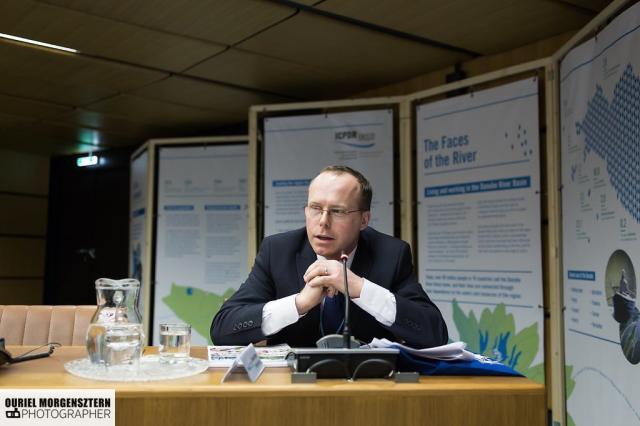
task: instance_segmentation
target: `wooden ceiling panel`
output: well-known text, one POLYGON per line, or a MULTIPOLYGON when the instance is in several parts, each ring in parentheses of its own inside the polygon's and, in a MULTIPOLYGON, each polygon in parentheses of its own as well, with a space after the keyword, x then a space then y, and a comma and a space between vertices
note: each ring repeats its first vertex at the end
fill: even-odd
POLYGON ((317 8, 341 15, 408 33, 417 35, 483 54, 490 54, 514 48, 572 30, 577 30, 586 24, 597 13, 567 3, 535 0, 487 0, 483 1, 455 0, 446 1, 432 0, 417 2, 413 0, 383 0, 372 2, 365 0, 352 0, 348 1, 328 0, 320 4, 317 8))
POLYGON ((198 65, 186 72, 189 74, 209 79, 235 84, 248 86, 275 93, 286 95, 299 99, 321 99, 334 94, 364 90, 370 86, 358 79, 354 79, 345 74, 335 73, 305 65, 238 49, 232 48, 217 56, 198 65))
MULTIPOLYGON (((88 107, 91 110, 118 116, 124 116, 133 121, 147 124, 159 128, 174 128, 181 125, 185 133, 196 130, 200 126, 213 126, 237 122, 237 117, 221 112, 212 111, 148 99, 142 97, 129 95, 120 95, 113 98, 95 103, 88 107)), ((246 119, 246 113, 242 120, 246 119)))
POLYGON ((65 85, 50 81, 45 81, 16 74, 5 74, 0 71, 0 93, 6 94, 15 97, 20 97, 60 104, 71 106, 74 105, 81 105, 95 100, 104 98, 115 93, 115 92, 102 88, 96 86, 91 88, 65 85))
POLYGON ((10 114, 0 112, 0 129, 4 129, 13 128, 20 125, 28 124, 33 123, 37 121, 36 119, 27 117, 10 114))
POLYGON ((536 1, 528 1, 520 3, 515 2, 506 8, 487 14, 480 10, 468 17, 463 31, 456 32, 449 29, 444 29, 444 35, 454 43, 469 47, 470 49, 479 51, 484 54, 491 54, 508 50, 572 30, 578 30, 589 22, 595 15, 562 4, 536 1))
POLYGON ((124 0, 116 1, 56 0, 44 0, 48 3, 135 25, 227 45, 232 45, 262 30, 295 13, 293 9, 263 0, 124 0))
POLYGON ((93 142, 108 146, 136 143, 151 137, 201 135, 213 129, 245 122, 250 105, 308 100, 340 99, 378 87, 399 82, 470 59, 471 55, 430 45, 426 38, 483 54, 500 52, 580 28, 609 2, 605 0, 375 0, 297 0, 291 3, 261 0, 3 0, 0 4, 0 31, 80 49, 81 55, 62 54, 13 42, 0 41, 0 147, 47 154, 98 150, 93 142), (351 19, 351 23, 296 8, 296 2, 351 19), (381 28, 366 28, 366 22, 381 28))
MULTIPOLYGON (((112 62, 91 59, 71 54, 53 52, 45 49, 25 47, 18 44, 7 42, 0 42, 0 75, 11 81, 0 83, 2 87, 13 84, 27 86, 32 82, 38 82, 40 86, 54 85, 66 87, 83 100, 94 100, 112 93, 130 90, 163 78, 166 74, 159 72, 141 69, 112 62)), ((13 90, 3 90, 0 86, 0 93, 22 94, 13 90)), ((62 93, 58 103, 65 103, 69 100, 62 93)), ((29 96, 25 96, 43 100, 43 96, 29 96)))
POLYGON ((21 98, 0 93, 0 112, 38 119, 55 116, 72 110, 70 107, 68 107, 51 103, 21 98))
POLYGON ((562 2, 586 9, 596 12, 599 12, 607 6, 613 0, 555 0, 562 2))
POLYGON ((10 2, 7 9, 10 13, 0 14, 0 27, 3 32, 19 36, 73 48, 85 53, 172 71, 179 71, 222 51, 225 47, 221 45, 143 28, 56 6, 36 3, 28 0, 5 0, 10 2))
POLYGON ((79 108, 56 117, 55 121, 71 125, 75 125, 104 130, 110 132, 127 135, 137 139, 147 139, 153 135, 158 129, 143 123, 137 123, 125 117, 107 114, 79 108))
POLYGON ((102 130, 49 121, 42 121, 33 126, 22 125, 16 129, 21 130, 28 134, 38 137, 50 137, 73 144, 77 143, 93 145, 97 148, 105 149, 104 148, 117 146, 130 145, 142 142, 144 140, 139 140, 127 135, 110 133, 102 130))
POLYGON ((296 62, 322 69, 333 74, 346 75, 351 79, 358 79, 372 87, 400 80, 441 68, 452 63, 468 58, 468 56, 424 45, 417 42, 400 39, 392 36, 306 13, 301 13, 293 18, 256 36, 240 44, 240 48, 253 52, 264 54, 292 62, 296 62))
POLYGON ((89 145, 82 144, 71 141, 55 138, 49 135, 35 135, 19 129, 14 129, 4 130, 0 129, 0 149, 4 149, 47 156, 54 155, 64 155, 76 153, 87 152, 98 149, 96 147, 89 145))
POLYGON ((268 95, 216 84, 201 82, 195 80, 179 77, 172 77, 144 87, 132 93, 146 98, 175 103, 187 106, 223 112, 228 115, 232 115, 245 121, 248 113, 248 106, 256 104, 263 104, 283 102, 290 102, 291 99, 268 95))

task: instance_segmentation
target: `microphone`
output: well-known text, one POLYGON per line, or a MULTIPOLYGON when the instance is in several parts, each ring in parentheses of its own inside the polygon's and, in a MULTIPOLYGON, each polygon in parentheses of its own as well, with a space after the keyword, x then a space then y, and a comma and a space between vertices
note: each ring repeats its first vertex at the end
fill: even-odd
POLYGON ((57 343, 49 343, 42 346, 48 346, 48 351, 40 353, 32 354, 32 352, 41 348, 41 347, 31 350, 19 356, 14 357, 6 350, 5 345, 5 339, 0 337, 0 366, 6 364, 10 364, 22 362, 30 360, 42 358, 50 356, 54 351, 54 347, 61 346, 57 343))
POLYGON ((348 255, 343 252, 342 253, 340 258, 343 265, 344 292, 345 302, 345 310, 343 332, 343 348, 351 348, 350 344, 351 336, 349 318, 349 306, 350 298, 348 284, 348 278, 347 267, 348 255))
POLYGON ((290 353, 289 364, 293 369, 292 378, 292 383, 307 383, 314 382, 316 378, 345 378, 354 380, 358 378, 382 378, 391 377, 396 371, 396 364, 399 350, 395 348, 380 348, 360 347, 351 335, 349 317, 349 301, 350 303, 347 266, 348 256, 343 252, 340 257, 343 267, 344 292, 345 302, 344 320, 342 336, 338 334, 325 335, 316 342, 318 348, 293 348, 290 353))

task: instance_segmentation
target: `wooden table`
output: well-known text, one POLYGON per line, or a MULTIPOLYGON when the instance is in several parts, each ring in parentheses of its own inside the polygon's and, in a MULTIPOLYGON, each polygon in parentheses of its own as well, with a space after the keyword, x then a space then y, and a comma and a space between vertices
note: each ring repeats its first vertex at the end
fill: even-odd
MULTIPOLYGON (((353 382, 342 380, 320 380, 315 384, 291 384, 289 369, 268 367, 255 385, 242 376, 232 378, 231 382, 220 383, 225 368, 211 368, 207 372, 190 378, 159 382, 125 383, 104 382, 82 379, 67 373, 62 366, 65 362, 85 356, 85 347, 61 347, 51 357, 0 367, 0 386, 7 388, 107 388, 116 390, 116 424, 141 426, 186 425, 387 425, 544 425, 546 421, 545 396, 544 387, 525 378, 503 377, 421 377, 418 384, 399 384, 386 380, 364 380, 353 382)), ((205 358, 205 348, 192 348, 192 356, 205 358)), ((8 347, 15 356, 25 351, 27 347, 8 347)))

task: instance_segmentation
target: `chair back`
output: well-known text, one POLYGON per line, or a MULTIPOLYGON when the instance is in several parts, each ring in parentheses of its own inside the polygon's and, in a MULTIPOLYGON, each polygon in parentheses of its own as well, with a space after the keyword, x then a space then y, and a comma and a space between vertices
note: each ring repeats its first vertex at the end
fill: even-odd
POLYGON ((4 337, 6 345, 43 345, 49 342, 57 342, 63 345, 85 345, 86 332, 91 319, 96 309, 95 305, 72 306, 28 305, 0 305, 0 337, 4 337))

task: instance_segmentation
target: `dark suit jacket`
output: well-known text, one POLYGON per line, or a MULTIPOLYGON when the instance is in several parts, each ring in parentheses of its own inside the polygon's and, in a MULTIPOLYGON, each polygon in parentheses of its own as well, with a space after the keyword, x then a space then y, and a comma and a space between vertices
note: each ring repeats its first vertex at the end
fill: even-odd
MULTIPOLYGON (((261 330, 262 314, 264 303, 298 293, 304 286, 303 275, 307 269, 317 258, 307 238, 306 229, 296 230, 271 236, 264 239, 249 276, 234 295, 224 303, 212 322, 211 335, 213 342, 218 345, 242 345, 266 339, 270 345, 286 343, 293 347, 313 347, 320 336, 320 306, 315 307, 295 323, 288 326, 272 336, 265 337, 261 330)), ((390 326, 385 326, 352 302, 350 306, 350 323, 352 334, 358 339, 368 344, 374 337, 386 338, 420 348, 436 346, 447 343, 448 338, 447 329, 440 311, 430 300, 413 274, 410 248, 406 242, 378 232, 370 227, 360 232, 358 245, 351 268, 354 273, 390 290, 395 295, 397 312, 395 322, 390 326)))

